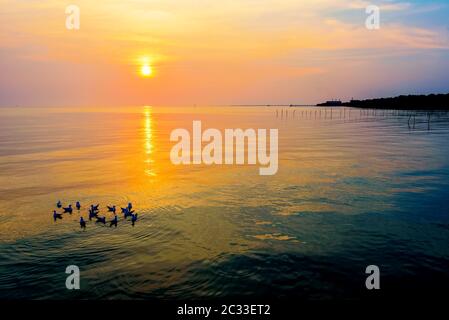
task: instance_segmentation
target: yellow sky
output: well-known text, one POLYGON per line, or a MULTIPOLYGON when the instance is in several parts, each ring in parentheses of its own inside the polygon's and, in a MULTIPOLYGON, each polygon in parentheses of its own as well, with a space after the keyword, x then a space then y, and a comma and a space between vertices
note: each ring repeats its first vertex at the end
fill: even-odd
MULTIPOLYGON (((415 90, 423 89, 422 82, 404 85, 404 81, 410 78, 410 66, 420 70, 419 74, 441 69, 441 62, 447 63, 448 35, 444 26, 407 23, 406 16, 424 18, 427 11, 438 10, 438 6, 422 5, 418 3, 391 1, 377 1, 386 20, 379 31, 368 31, 364 24, 366 2, 346 0, 231 0, 225 1, 195 0, 71 1, 81 9, 81 30, 66 30, 65 25, 65 8, 69 3, 65 1, 22 1, 0 0, 3 12, 0 21, 0 64, 5 71, 0 79, 0 86, 3 96, 1 104, 153 104, 297 103, 316 102, 326 98, 374 95, 396 91, 400 93, 410 87, 415 90), (138 75, 144 58, 150 61, 153 75, 145 78, 138 75), (396 69, 393 75, 385 76, 393 65, 396 69)), ((441 90, 445 79, 438 79, 435 90, 441 90)))

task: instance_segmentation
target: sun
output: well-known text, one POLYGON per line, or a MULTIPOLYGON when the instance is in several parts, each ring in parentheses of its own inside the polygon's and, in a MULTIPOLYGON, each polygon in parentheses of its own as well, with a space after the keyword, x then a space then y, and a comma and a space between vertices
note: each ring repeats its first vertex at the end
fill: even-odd
POLYGON ((142 65, 142 66, 140 70, 141 75, 144 77, 150 77, 152 75, 153 71, 150 65, 149 64, 146 64, 142 65))

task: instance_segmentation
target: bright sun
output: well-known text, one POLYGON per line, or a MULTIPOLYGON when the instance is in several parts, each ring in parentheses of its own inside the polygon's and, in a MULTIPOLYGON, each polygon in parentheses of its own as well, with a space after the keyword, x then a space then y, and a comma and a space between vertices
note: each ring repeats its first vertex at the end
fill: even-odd
POLYGON ((152 69, 150 65, 149 64, 146 64, 142 65, 142 66, 140 71, 142 76, 147 77, 151 76, 152 74, 152 69))

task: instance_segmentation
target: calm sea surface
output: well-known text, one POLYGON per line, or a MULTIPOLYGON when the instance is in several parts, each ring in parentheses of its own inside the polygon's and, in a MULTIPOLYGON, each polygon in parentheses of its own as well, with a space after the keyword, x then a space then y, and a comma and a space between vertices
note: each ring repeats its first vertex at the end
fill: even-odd
POLYGON ((449 288, 449 115, 404 112, 345 109, 261 107, 227 107, 27 108, 0 108, 0 298, 65 299, 142 299, 247 298, 264 297, 282 299, 358 299, 372 296, 374 292, 365 290, 366 265, 378 265, 381 271, 381 296, 394 298, 400 295, 425 296, 449 288), (176 166, 171 164, 169 154, 174 143, 169 141, 170 132, 178 127, 192 130, 192 120, 201 120, 204 128, 279 128, 279 172, 274 176, 259 176, 258 166, 176 166), (134 227, 120 215, 118 228, 89 223, 83 232, 78 223, 80 215, 87 217, 87 205, 100 203, 101 215, 113 218, 104 209, 106 205, 124 206, 131 201, 140 217, 134 227), (66 266, 74 264, 81 269, 81 290, 71 292, 65 288, 66 266), (54 223, 52 213, 59 199, 66 205, 80 201, 84 208, 54 223))

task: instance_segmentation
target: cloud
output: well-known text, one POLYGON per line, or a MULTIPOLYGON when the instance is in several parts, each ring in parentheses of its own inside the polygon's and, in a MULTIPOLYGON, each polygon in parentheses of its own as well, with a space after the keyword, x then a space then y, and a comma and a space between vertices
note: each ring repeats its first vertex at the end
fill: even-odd
POLYGON ((340 88, 349 91, 351 86, 366 86, 358 75, 383 63, 404 58, 417 51, 425 52, 421 57, 430 57, 432 52, 449 48, 449 29, 434 23, 414 23, 414 19, 399 19, 414 14, 420 16, 419 10, 430 10, 430 4, 423 5, 412 1, 372 1, 379 5, 389 19, 382 20, 381 29, 376 31, 367 30, 364 24, 365 8, 370 2, 362 0, 234 0, 221 1, 201 0, 76 0, 81 9, 81 30, 72 32, 65 29, 65 2, 53 0, 41 1, 24 1, 0 0, 2 15, 0 22, 0 62, 8 68, 8 78, 1 79, 11 92, 27 92, 44 97, 51 94, 52 86, 63 92, 65 87, 73 91, 72 101, 78 92, 93 87, 103 86, 103 91, 97 90, 91 94, 101 101, 101 93, 115 102, 118 94, 122 100, 142 101, 150 95, 154 100, 189 99, 196 101, 243 97, 250 89, 253 93, 248 97, 255 98, 263 91, 264 95, 281 99, 283 94, 290 97, 296 94, 300 84, 304 98, 322 94, 328 78, 337 81, 335 88, 326 89, 335 95, 340 88), (141 56, 150 56, 158 76, 144 82, 136 76, 137 62, 141 56), (351 69, 352 75, 343 79, 337 77, 351 69), (29 77, 45 73, 45 77, 29 77))
POLYGON ((378 5, 381 11, 399 11, 409 9, 413 6, 410 3, 406 2, 396 2, 386 1, 380 2, 378 1, 376 2, 360 0, 355 0, 357 1, 351 1, 348 5, 349 8, 359 10, 364 9, 371 5, 378 5))

